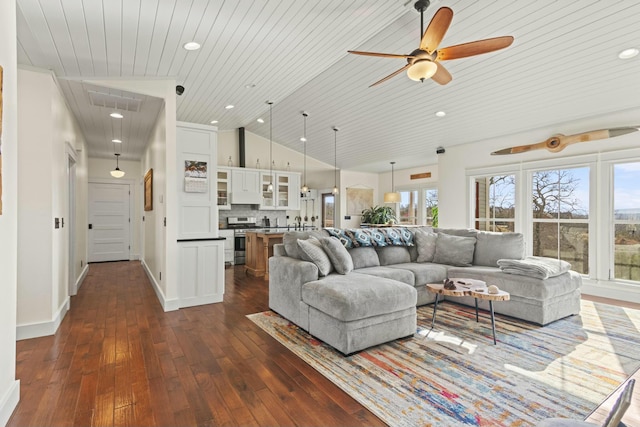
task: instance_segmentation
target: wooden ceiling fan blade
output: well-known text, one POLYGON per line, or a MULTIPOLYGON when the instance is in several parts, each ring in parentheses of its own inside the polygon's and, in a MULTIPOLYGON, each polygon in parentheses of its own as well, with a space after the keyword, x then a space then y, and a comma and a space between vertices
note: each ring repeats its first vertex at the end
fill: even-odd
POLYGON ((369 87, 372 87, 380 84, 399 74, 409 68, 411 64, 408 64, 403 67, 380 80, 370 85, 369 87))
POLYGON ((445 85, 449 83, 452 79, 451 75, 441 63, 435 62, 438 67, 436 73, 431 77, 435 82, 440 84, 441 85, 445 85))
POLYGON ((437 60, 450 60, 473 56, 491 52, 505 48, 511 45, 514 39, 512 36, 504 36, 494 38, 481 40, 448 47, 438 50, 437 60))
POLYGON ((375 52, 357 51, 355 51, 349 50, 348 53, 367 56, 381 57, 396 58, 402 58, 406 59, 410 58, 414 58, 416 56, 411 55, 401 54, 379 53, 375 52))
POLYGON ((435 51, 442 40, 451 23, 453 16, 453 11, 447 7, 442 7, 436 12, 424 33, 420 45, 420 49, 425 50, 430 54, 435 51))
POLYGON ((514 154, 526 152, 534 150, 547 148, 546 143, 548 142, 546 141, 539 143, 517 146, 504 149, 492 152, 491 155, 497 155, 514 154))

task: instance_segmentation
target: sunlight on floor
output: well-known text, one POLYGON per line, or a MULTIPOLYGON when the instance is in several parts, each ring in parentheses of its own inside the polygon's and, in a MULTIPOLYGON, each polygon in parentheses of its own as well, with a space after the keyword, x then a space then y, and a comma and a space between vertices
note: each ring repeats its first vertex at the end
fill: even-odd
POLYGON ((454 336, 446 335, 446 333, 442 331, 436 331, 425 329, 418 331, 417 335, 438 342, 448 343, 459 346, 467 350, 468 354, 473 354, 476 350, 478 346, 469 342, 467 342, 460 338, 454 336))

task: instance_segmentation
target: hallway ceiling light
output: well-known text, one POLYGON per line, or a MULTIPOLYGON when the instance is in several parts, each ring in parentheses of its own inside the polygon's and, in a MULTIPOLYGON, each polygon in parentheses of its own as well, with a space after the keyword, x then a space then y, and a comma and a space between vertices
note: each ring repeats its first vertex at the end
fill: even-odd
POLYGON ((228 105, 227 106, 226 104, 225 109, 229 110, 234 108, 234 105, 230 104, 228 105))
POLYGON ((123 142, 119 139, 112 139, 112 142, 115 143, 121 143, 123 142))
POLYGON ((218 122, 218 120, 213 120, 209 123, 213 124, 217 124, 218 122))
POLYGON ((121 119, 123 118, 123 115, 121 113, 117 112, 112 112, 110 115, 112 118, 121 119))
POLYGON ((264 119, 260 118, 258 118, 257 121, 258 123, 262 124, 264 123, 264 119))
POLYGON ((446 112, 442 111, 439 111, 434 114, 438 117, 444 117, 446 116, 446 112))
POLYGON ((118 162, 120 154, 118 153, 115 154, 117 163, 116 166, 116 168, 110 172, 111 176, 112 176, 115 178, 123 178, 121 177, 125 176, 125 172, 119 169, 119 162, 118 162))

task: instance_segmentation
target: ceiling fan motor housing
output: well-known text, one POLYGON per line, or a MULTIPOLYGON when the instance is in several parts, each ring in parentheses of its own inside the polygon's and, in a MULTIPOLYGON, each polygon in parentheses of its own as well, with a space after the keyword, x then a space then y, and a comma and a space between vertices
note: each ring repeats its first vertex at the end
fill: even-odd
POLYGON ((419 12, 423 12, 429 7, 430 3, 430 1, 428 0, 419 0, 414 4, 414 8, 419 12))

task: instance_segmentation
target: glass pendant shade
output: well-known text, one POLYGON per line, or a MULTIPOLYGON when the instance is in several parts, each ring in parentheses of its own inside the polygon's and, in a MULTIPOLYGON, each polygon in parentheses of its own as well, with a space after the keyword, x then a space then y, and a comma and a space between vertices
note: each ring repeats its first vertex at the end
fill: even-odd
POLYGON ((437 71, 437 65, 433 62, 429 60, 419 60, 412 64, 407 71, 407 74, 409 78, 415 81, 422 81, 425 79, 431 78, 437 71))
POLYGON ((119 169, 119 163, 118 161, 120 154, 115 153, 117 154, 114 155, 116 156, 117 164, 115 169, 111 171, 110 172, 111 176, 112 176, 115 178, 123 178, 121 177, 125 176, 125 172, 119 169))

